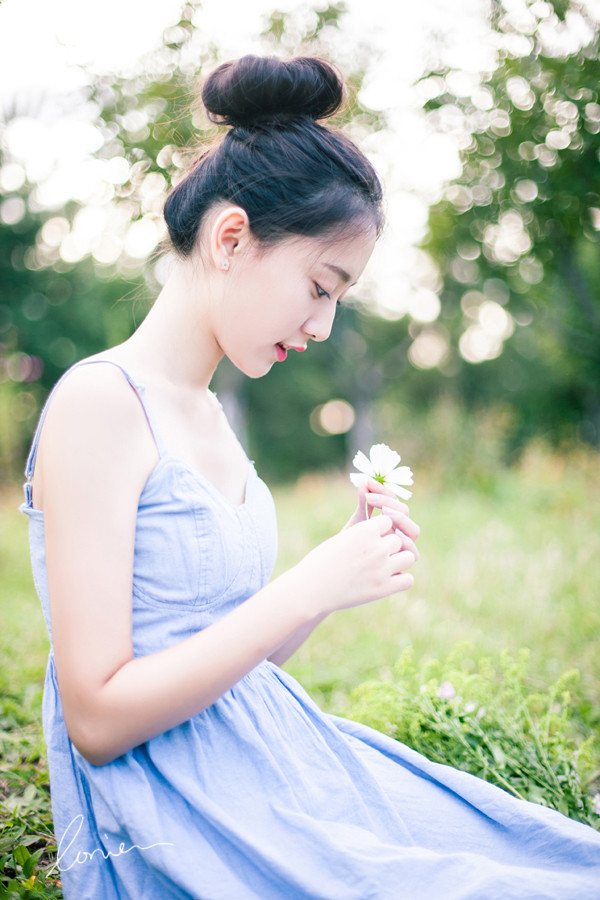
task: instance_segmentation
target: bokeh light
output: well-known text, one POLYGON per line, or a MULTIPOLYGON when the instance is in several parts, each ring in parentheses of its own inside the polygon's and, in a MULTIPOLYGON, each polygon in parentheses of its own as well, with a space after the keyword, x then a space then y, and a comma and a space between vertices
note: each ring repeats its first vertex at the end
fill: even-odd
POLYGON ((347 433, 353 427, 355 420, 355 411, 352 405, 346 401, 341 399, 333 399, 322 405, 317 406, 312 412, 310 416, 310 425, 313 431, 321 436, 347 433))
POLYGON ((424 369, 429 369, 441 366, 448 357, 450 346, 449 334, 445 328, 437 326, 424 329, 418 334, 408 350, 408 357, 411 364, 417 368, 424 369))

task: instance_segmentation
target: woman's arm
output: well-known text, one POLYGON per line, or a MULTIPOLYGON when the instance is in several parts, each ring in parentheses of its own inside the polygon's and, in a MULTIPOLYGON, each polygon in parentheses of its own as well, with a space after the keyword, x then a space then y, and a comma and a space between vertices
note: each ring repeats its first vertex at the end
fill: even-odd
POLYGON ((131 605, 135 529, 138 498, 157 457, 142 409, 133 391, 125 390, 119 373, 105 373, 101 380, 83 368, 71 374, 53 398, 44 427, 34 485, 34 501, 45 513, 47 566, 56 667, 66 723, 73 742, 92 764, 102 765, 144 741, 175 726, 209 706, 260 662, 276 652, 289 638, 334 609, 364 603, 410 586, 413 577, 402 573, 415 561, 411 552, 400 552, 400 540, 390 532, 391 520, 385 516, 356 526, 329 540, 222 619, 172 647, 141 657, 132 656, 131 605))
POLYGON ((268 659, 275 664, 280 666, 284 664, 308 638, 319 624, 326 618, 326 614, 322 614, 300 627, 279 647, 274 652, 269 655, 268 659))

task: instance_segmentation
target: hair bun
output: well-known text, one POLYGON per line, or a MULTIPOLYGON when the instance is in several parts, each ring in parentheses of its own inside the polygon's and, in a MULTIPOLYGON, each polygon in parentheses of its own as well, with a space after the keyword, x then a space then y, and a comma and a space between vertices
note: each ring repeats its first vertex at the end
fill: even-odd
POLYGON ((342 105, 345 95, 343 80, 330 63, 314 57, 298 57, 285 61, 274 56, 264 57, 246 55, 238 60, 222 64, 209 75, 203 87, 202 98, 210 120, 219 124, 250 127, 254 124, 283 116, 305 115, 317 120, 333 115, 342 105))

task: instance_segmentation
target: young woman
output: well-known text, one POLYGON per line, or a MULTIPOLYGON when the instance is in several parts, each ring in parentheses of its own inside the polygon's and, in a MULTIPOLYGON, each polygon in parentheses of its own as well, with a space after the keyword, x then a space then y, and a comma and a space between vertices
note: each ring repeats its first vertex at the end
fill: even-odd
POLYGON ((418 528, 392 493, 371 480, 360 488, 357 508, 346 527, 269 584, 277 544, 272 498, 231 431, 209 383, 224 354, 249 377, 260 377, 291 351, 328 338, 337 305, 362 273, 382 224, 380 181, 355 145, 321 121, 341 106, 344 84, 323 60, 246 57, 215 69, 202 92, 209 115, 231 127, 221 142, 204 154, 166 200, 165 215, 176 259, 171 276, 139 330, 126 342, 76 365, 59 381, 41 416, 27 467, 26 500, 34 575, 52 642, 45 687, 44 718, 60 870, 67 900, 171 900, 305 900, 553 898, 588 900, 600 897, 600 835, 547 809, 524 803, 472 776, 435 764, 366 727, 321 713, 292 678, 279 668, 319 622, 336 610, 370 602, 411 586, 418 528))

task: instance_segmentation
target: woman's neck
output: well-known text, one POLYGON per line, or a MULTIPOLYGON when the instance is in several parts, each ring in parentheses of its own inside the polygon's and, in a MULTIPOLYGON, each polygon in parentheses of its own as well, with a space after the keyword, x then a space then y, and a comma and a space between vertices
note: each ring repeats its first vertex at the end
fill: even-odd
POLYGON ((176 260, 166 283, 144 320, 131 337, 121 347, 147 371, 151 370, 156 375, 182 387, 208 388, 217 366, 223 355, 213 330, 210 299, 213 293, 209 279, 205 277, 202 270, 198 271, 198 263, 176 260))

